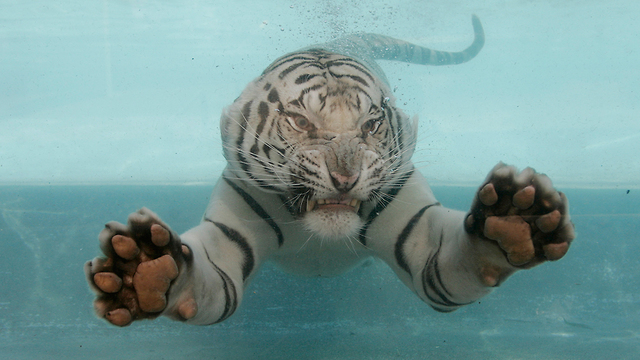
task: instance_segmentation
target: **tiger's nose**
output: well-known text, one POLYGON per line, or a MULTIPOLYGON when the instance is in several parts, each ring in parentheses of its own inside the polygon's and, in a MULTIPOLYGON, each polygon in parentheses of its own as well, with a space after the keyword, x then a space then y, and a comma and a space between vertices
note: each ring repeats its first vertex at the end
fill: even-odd
POLYGON ((332 181, 336 189, 342 192, 347 192, 352 189, 359 178, 359 171, 351 175, 345 175, 338 173, 340 172, 332 171, 330 173, 332 181))

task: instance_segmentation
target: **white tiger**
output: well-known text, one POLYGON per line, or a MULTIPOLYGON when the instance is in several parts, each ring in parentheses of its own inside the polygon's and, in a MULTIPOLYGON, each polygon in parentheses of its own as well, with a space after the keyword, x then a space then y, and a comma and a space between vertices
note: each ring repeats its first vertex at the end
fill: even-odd
POLYGON ((431 50, 380 35, 361 34, 286 55, 273 62, 222 115, 221 128, 227 166, 213 193, 201 224, 179 236, 147 208, 130 215, 127 226, 111 221, 99 235, 103 256, 86 263, 85 268, 89 284, 98 295, 94 303, 97 314, 115 325, 125 326, 136 320, 164 315, 193 324, 214 324, 234 314, 251 279, 264 261, 271 260, 289 272, 311 276, 330 276, 340 274, 372 255, 385 261, 408 287, 436 310, 448 312, 476 301, 516 271, 564 256, 575 233, 569 217, 567 199, 553 188, 549 179, 529 168, 519 173, 513 167, 498 163, 481 186, 468 214, 443 207, 434 197, 425 179, 411 163, 417 125, 397 108, 386 79, 374 59, 386 59, 429 65, 458 64, 472 59, 484 45, 484 33, 479 20, 474 16, 475 41, 466 50, 454 53, 431 50))

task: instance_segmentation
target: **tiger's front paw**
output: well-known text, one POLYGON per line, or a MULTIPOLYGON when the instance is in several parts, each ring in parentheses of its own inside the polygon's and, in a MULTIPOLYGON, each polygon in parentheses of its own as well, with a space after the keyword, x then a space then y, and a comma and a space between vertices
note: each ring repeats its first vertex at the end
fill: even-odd
MULTIPOLYGON (((160 315, 167 309, 168 303, 167 295, 174 281, 185 268, 191 257, 191 250, 186 246, 181 244, 180 238, 150 210, 144 208, 129 216, 127 225, 114 222, 109 222, 99 236, 101 249, 106 257, 99 257, 85 263, 85 271, 89 284, 97 296, 94 302, 94 307, 98 316, 103 317, 112 324, 120 326, 127 326, 134 320, 154 318, 160 315)), ((196 315, 197 307, 189 292, 182 291, 177 297, 178 301, 167 315, 175 315, 186 320, 196 315)))
POLYGON ((499 163, 490 173, 478 191, 465 221, 465 228, 467 232, 496 242, 506 255, 508 261, 511 265, 522 268, 529 268, 547 260, 558 260, 564 256, 575 236, 574 227, 570 220, 568 202, 564 194, 555 190, 550 180, 546 175, 537 173, 529 167, 518 173, 515 167, 499 163))

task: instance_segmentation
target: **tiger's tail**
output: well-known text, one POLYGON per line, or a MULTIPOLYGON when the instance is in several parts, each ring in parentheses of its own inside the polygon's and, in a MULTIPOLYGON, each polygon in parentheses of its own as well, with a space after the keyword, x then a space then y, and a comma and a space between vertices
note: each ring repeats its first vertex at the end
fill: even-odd
POLYGON ((468 61, 475 57, 483 47, 485 40, 482 24, 477 16, 473 14, 472 21, 475 37, 473 42, 470 46, 463 50, 458 52, 451 52, 434 50, 390 37, 378 34, 364 33, 351 35, 335 40, 325 45, 330 48, 340 49, 337 52, 347 55, 363 59, 384 60, 391 60, 423 65, 431 65, 435 66, 460 64, 468 61))

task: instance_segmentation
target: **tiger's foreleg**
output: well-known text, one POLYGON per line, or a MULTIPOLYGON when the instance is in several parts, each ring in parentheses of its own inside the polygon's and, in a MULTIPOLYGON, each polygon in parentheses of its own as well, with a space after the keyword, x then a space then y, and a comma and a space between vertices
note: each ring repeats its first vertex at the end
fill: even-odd
POLYGON ((245 283, 256 267, 256 260, 243 243, 243 237, 228 226, 207 220, 180 236, 175 233, 152 212, 146 208, 130 215, 126 225, 114 222, 109 223, 99 236, 101 249, 105 256, 96 258, 85 265, 85 272, 90 286, 97 294, 94 305, 97 315, 118 326, 126 326, 136 320, 154 318, 161 315, 195 324, 210 324, 220 322, 233 314, 241 300, 245 283))
POLYGON ((564 256, 575 235, 570 218, 566 196, 554 189, 549 178, 528 168, 518 173, 515 168, 501 163, 494 168, 476 194, 470 212, 466 214, 439 206, 428 207, 416 220, 414 228, 409 237, 401 246, 396 246, 396 260, 410 277, 407 282, 421 298, 437 310, 447 312, 468 304, 487 294, 517 270, 530 268, 549 260, 557 260, 564 256))

